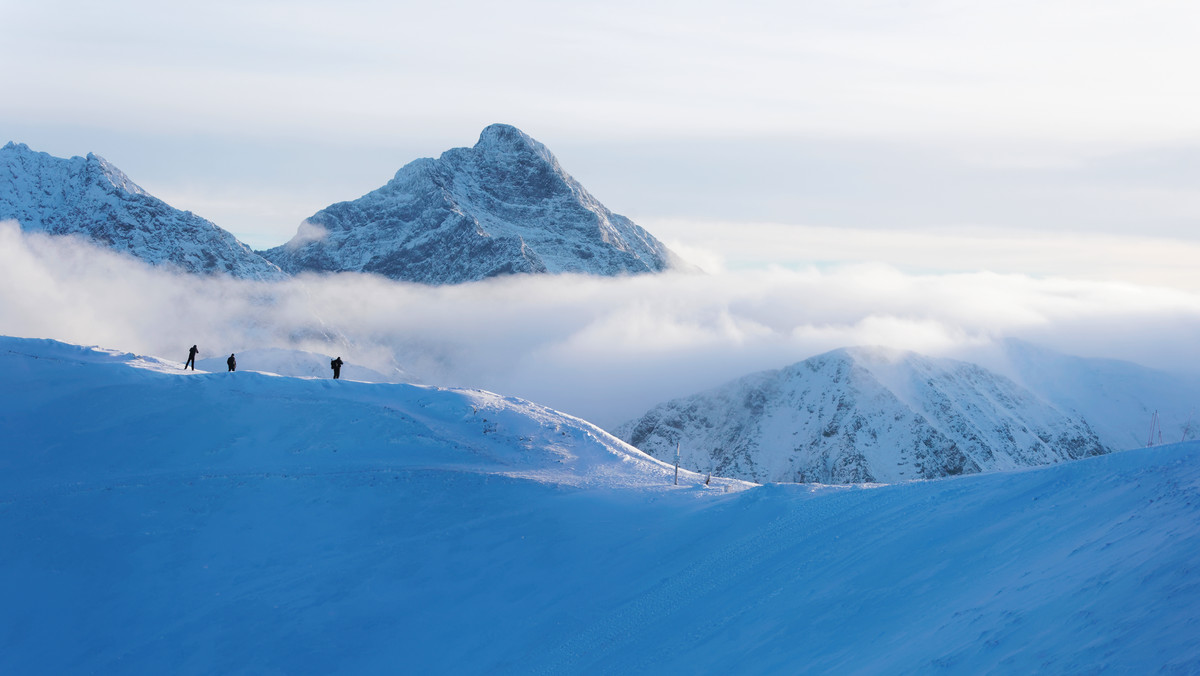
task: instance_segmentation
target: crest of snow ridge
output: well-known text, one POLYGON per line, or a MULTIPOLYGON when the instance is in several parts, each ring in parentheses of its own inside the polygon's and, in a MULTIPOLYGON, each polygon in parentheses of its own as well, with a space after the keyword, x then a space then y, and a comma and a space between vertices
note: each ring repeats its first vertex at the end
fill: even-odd
POLYGON ((633 274, 666 270, 676 259, 664 245, 627 218, 612 213, 563 170, 549 149, 514 127, 497 123, 484 129, 476 146, 448 150, 437 159, 419 159, 401 168, 386 185, 357 200, 330 205, 307 220, 291 243, 263 253, 286 271, 364 271, 396 279, 431 284, 459 283, 507 274, 572 272, 605 275, 633 274))

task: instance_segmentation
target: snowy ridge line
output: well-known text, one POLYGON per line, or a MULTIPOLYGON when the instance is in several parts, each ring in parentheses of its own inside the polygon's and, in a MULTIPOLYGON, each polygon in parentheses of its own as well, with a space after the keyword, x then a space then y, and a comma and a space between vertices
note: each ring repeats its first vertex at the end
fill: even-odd
MULTIPOLYGON (((500 414, 520 410, 541 425, 537 430, 543 434, 540 440, 546 447, 553 448, 560 440, 557 435, 565 434, 574 440, 595 442, 621 463, 650 468, 673 475, 674 465, 653 457, 627 444, 601 428, 583 419, 519 398, 476 389, 430 388, 439 391, 455 393, 474 403, 470 404, 473 422, 481 422, 480 413, 489 412, 500 414), (573 426, 564 430, 564 423, 569 423, 573 426)), ((544 470, 513 470, 504 472, 508 476, 544 481, 549 474, 544 470)), ((684 486, 684 479, 688 477, 702 485, 706 475, 680 467, 680 487, 684 486)), ((574 485, 586 486, 603 484, 597 476, 580 476, 574 485)), ((413 418, 431 428, 443 421, 411 412, 413 418)), ((520 444, 530 448, 536 439, 531 432, 515 437, 520 444)), ((725 485, 751 484, 714 476, 713 480, 725 485)), ((613 473, 601 470, 600 475, 613 473)))
MULTIPOLYGON (((251 372, 185 373, 176 363, 41 340, 0 338, 0 356, 35 393, 0 415, 15 419, 58 407, 73 411, 79 421, 77 429, 23 428, 17 442, 54 450, 50 454, 13 458, 13 466, 33 470, 64 462, 65 467, 52 473, 36 472, 17 485, 13 474, 0 483, 6 502, 39 494, 93 491, 145 482, 194 480, 206 475, 254 477, 274 465, 277 471, 338 476, 329 466, 350 466, 352 472, 391 471, 407 466, 444 467, 519 480, 581 487, 664 487, 673 485, 673 468, 640 452, 583 420, 522 399, 483 391, 410 385, 282 377, 251 372), (125 448, 90 448, 96 434, 146 442, 130 456, 125 448), (191 432, 179 439, 180 429, 193 429, 196 411, 215 424, 212 439, 191 432), (108 483, 93 479, 108 474, 108 483)), ((748 484, 719 478, 713 480, 715 490, 745 488, 748 484)), ((684 471, 679 478, 683 487, 702 484, 704 476, 684 471)))

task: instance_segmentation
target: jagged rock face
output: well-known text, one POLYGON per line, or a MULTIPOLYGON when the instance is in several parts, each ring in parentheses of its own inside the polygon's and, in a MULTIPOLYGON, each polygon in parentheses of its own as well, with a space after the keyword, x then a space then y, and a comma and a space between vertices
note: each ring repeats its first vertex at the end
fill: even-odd
POLYGON ((385 186, 357 200, 331 205, 306 221, 290 243, 261 253, 288 272, 361 271, 424 284, 451 284, 516 273, 578 273, 614 275, 664 271, 678 260, 662 243, 632 221, 608 210, 561 168, 546 147, 508 124, 486 127, 475 147, 451 149, 437 159, 421 159, 404 166, 385 186))
POLYGON ((1082 418, 1058 410, 1011 381, 973 364, 884 350, 855 348, 826 353, 781 370, 750 375, 711 391, 662 404, 616 430, 615 435, 656 458, 671 461, 679 444, 682 466, 719 475, 762 482, 860 483, 925 479, 1046 464, 1109 452, 1082 418))
POLYGON ((17 220, 24 231, 63 235, 82 235, 101 245, 133 256, 155 265, 170 265, 191 273, 224 273, 238 278, 268 280, 281 279, 284 275, 277 266, 264 259, 229 233, 207 220, 188 212, 178 210, 149 194, 104 159, 93 154, 66 160, 30 150, 26 145, 9 143, 0 149, 0 220, 17 220))

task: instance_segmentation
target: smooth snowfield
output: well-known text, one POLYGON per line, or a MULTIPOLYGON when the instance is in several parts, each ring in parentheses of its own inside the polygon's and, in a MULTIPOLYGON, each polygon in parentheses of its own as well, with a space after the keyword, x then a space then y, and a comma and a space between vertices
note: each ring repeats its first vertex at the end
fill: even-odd
POLYGON ((578 420, 529 403, 486 393, 242 373, 181 373, 179 364, 34 340, 0 339, 0 544, 0 673, 1186 673, 1200 671, 1200 560, 1200 442, 1142 449, 1036 469, 887 486, 821 487, 790 485, 754 487, 685 473, 675 488, 671 469, 578 420))

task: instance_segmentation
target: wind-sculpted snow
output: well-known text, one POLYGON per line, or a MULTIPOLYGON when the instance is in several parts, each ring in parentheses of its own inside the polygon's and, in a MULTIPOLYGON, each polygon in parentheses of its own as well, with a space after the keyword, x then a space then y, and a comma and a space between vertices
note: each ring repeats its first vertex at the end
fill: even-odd
POLYGON ((1200 536, 1200 443, 1143 449, 1028 470, 883 486, 747 485, 683 472, 677 489, 667 468, 578 419, 490 393, 272 376, 258 373, 183 373, 178 362, 34 340, 0 339, 0 646, 0 674, 167 673, 778 674, 1197 673, 1200 653, 1195 637, 1200 591, 1195 559, 1200 536))
POLYGON ((61 235, 79 235, 107 247, 156 265, 169 265, 190 273, 222 273, 245 279, 276 280, 284 277, 283 273, 229 233, 207 220, 188 212, 178 210, 147 193, 115 167, 96 155, 63 159, 30 150, 27 146, 10 142, 0 149, 0 220, 17 220, 25 231, 61 235))
POLYGON ((261 253, 288 272, 363 271, 395 279, 430 284, 449 284, 519 273, 578 273, 614 275, 664 271, 675 263, 675 256, 649 233, 625 217, 612 213, 562 169, 547 148, 508 124, 486 127, 475 147, 450 149, 437 159, 419 159, 405 166, 383 187, 359 199, 330 205, 307 220, 291 243, 261 253))
POLYGON ((678 445, 682 466, 758 482, 779 481, 831 483, 886 482, 940 477, 1047 464, 1108 452, 1084 419, 1057 409, 1007 379, 972 364, 884 350, 846 349, 815 357, 782 370, 752 375, 711 391, 662 404, 616 430, 616 435, 659 459, 673 458, 678 445))

